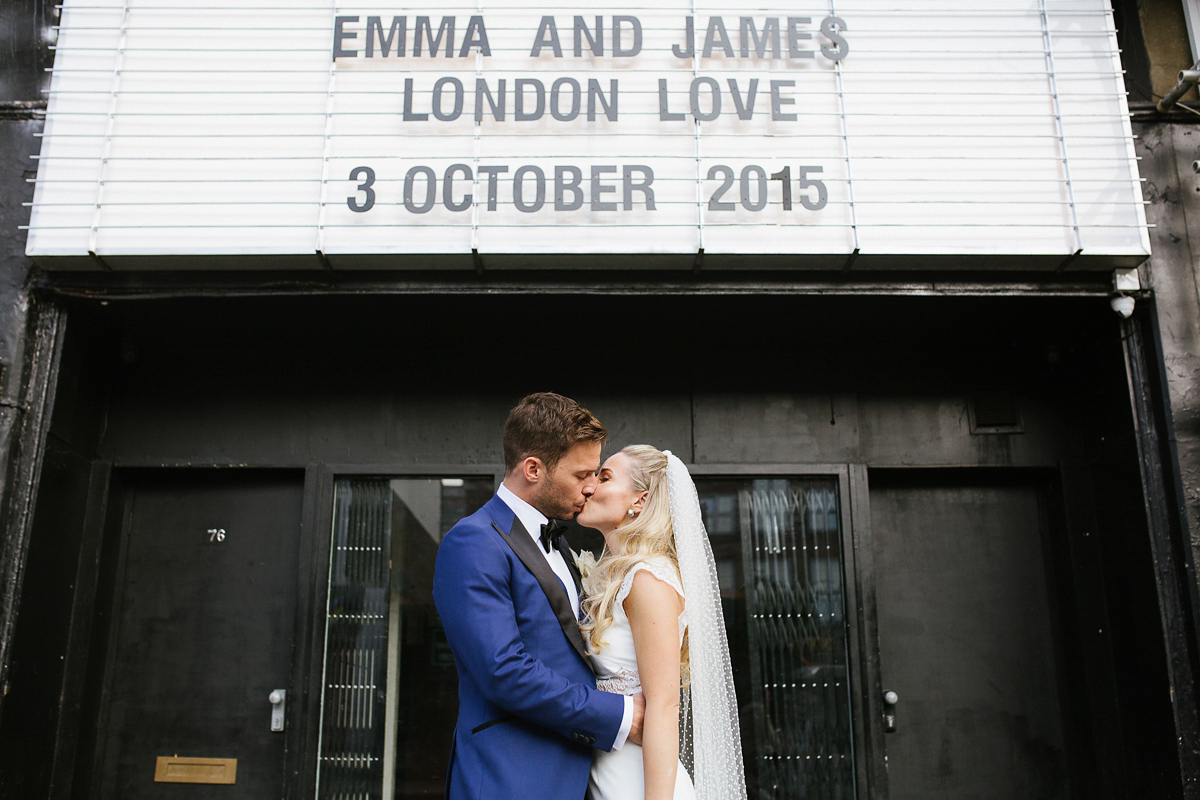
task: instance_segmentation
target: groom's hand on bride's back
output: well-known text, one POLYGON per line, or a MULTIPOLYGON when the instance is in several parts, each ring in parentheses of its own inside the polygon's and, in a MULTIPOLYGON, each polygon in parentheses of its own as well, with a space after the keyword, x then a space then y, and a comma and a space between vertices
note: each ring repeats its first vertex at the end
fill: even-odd
POLYGON ((642 742, 643 723, 646 704, 645 697, 641 691, 633 695, 633 717, 631 727, 627 739, 631 743, 641 746, 642 742))

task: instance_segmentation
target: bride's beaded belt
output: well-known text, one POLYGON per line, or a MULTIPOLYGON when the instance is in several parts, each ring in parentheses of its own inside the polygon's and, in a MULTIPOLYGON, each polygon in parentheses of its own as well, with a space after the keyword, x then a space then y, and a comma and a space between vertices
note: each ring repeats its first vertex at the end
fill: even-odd
POLYGON ((636 672, 622 668, 611 676, 597 677, 596 686, 599 690, 611 693, 626 695, 633 695, 641 690, 640 678, 636 672))

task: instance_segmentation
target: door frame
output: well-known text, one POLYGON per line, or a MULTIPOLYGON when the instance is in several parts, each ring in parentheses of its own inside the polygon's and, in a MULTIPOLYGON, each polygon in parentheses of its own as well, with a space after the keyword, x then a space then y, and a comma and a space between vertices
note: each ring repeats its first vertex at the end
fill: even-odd
MULTIPOLYGON (((698 477, 744 477, 823 476, 837 479, 843 562, 844 611, 847 628, 849 689, 854 753, 855 795, 860 800, 885 796, 877 793, 878 774, 882 769, 882 708, 876 647, 874 670, 868 662, 867 623, 874 624, 874 595, 870 596, 869 614, 864 604, 864 590, 871 587, 864 579, 862 541, 869 543, 869 536, 859 535, 859 526, 869 526, 869 506, 866 496, 866 466, 862 464, 811 463, 757 463, 687 463, 690 473, 698 477), (878 725, 867 724, 870 718, 878 719, 878 725)), ((317 765, 322 691, 324 680, 325 612, 328 602, 328 573, 333 530, 334 484, 337 478, 371 476, 399 478, 465 476, 492 476, 497 486, 506 474, 502 464, 391 463, 383 464, 315 464, 314 527, 320 534, 313 543, 313 592, 309 605, 308 652, 303 727, 307 732, 303 763, 297 765, 301 798, 314 798, 317 788, 317 765)), ((865 555, 869 566, 869 545, 865 555)))
MULTIPOLYGON (((1064 461, 1056 467, 959 465, 921 466, 886 465, 870 467, 876 471, 992 475, 999 480, 1027 486, 1035 492, 1038 503, 1039 532, 1045 564, 1055 680, 1059 695, 1059 710, 1063 727, 1065 777, 1071 789, 1105 798, 1124 796, 1122 743, 1112 735, 1113 720, 1118 718, 1110 626, 1106 616, 1102 566, 1096 540, 1089 532, 1095 530, 1095 508, 1085 465, 1064 461), (1086 702, 1069 684, 1080 681, 1087 683, 1086 702), (1079 637, 1082 629, 1103 631, 1101 636, 1079 637)), ((887 743, 884 729, 882 667, 879 645, 868 471, 866 464, 851 465, 857 584, 861 605, 860 646, 864 671, 860 679, 866 713, 864 733, 870 759, 871 800, 888 800, 887 743)))

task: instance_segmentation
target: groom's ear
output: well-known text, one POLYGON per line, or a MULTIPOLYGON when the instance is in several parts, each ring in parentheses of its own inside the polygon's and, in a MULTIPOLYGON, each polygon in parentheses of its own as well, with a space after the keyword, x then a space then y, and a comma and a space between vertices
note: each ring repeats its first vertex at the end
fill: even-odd
POLYGON ((545 467, 541 460, 534 456, 527 456, 521 463, 520 469, 523 476, 528 483, 537 483, 545 473, 545 467))

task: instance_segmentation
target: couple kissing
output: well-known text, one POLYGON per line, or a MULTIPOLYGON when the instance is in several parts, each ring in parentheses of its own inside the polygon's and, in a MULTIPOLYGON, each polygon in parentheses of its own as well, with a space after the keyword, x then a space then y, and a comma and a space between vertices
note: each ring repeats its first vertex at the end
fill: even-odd
POLYGON ((591 413, 571 399, 552 393, 529 394, 510 412, 502 432, 506 476, 495 494, 480 510, 458 522, 444 537, 437 556, 433 597, 453 653, 459 680, 459 709, 447 777, 448 800, 639 800, 745 800, 736 706, 715 567, 693 482, 682 460, 647 445, 631 445, 600 462, 607 429, 591 413), (582 575, 558 521, 570 519, 602 533, 606 544, 601 558, 582 575))

